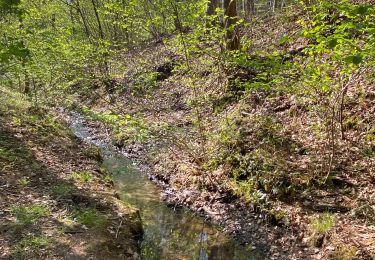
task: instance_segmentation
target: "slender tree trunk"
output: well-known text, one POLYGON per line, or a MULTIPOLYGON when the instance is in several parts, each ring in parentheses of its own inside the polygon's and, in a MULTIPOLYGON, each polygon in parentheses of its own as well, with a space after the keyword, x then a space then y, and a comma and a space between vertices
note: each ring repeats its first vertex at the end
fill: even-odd
POLYGON ((30 99, 30 78, 28 73, 25 68, 25 63, 23 63, 24 71, 24 84, 23 93, 29 97, 30 99))
POLYGON ((231 50, 235 50, 239 49, 240 45, 240 40, 238 31, 236 27, 237 20, 237 17, 236 0, 224 0, 224 15, 225 13, 224 22, 224 27, 226 31, 226 44, 227 49, 231 50))
POLYGON ((82 22, 84 26, 85 32, 90 42, 91 42, 90 32, 86 18, 81 8, 79 0, 76 0, 76 8, 80 16, 81 16, 82 22))
MULTIPOLYGON (((167 25, 166 27, 167 23, 167 18, 164 12, 161 10, 159 13, 161 16, 163 20, 163 23, 166 29, 167 25)), ((156 4, 155 5, 154 0, 148 0, 148 1, 152 7, 153 9, 157 10, 158 8, 156 4)), ((165 30, 164 32, 166 33, 167 31, 165 30)))
MULTIPOLYGON (((103 55, 103 59, 104 59, 103 63, 104 71, 104 84, 109 97, 111 104, 114 100, 113 99, 114 85, 109 75, 110 75, 109 71, 108 56, 109 56, 107 52, 106 51, 103 55)), ((94 10, 94 12, 97 22, 99 33, 100 39, 102 40, 101 45, 104 44, 105 37, 103 28, 99 14, 98 10, 98 6, 99 6, 98 2, 94 0, 91 0, 92 5, 94 10)))
POLYGON ((245 2, 245 17, 254 16, 255 14, 255 0, 244 0, 245 2))
POLYGON ((219 6, 219 1, 217 0, 211 0, 207 3, 206 16, 206 27, 210 27, 214 25, 215 23, 216 22, 212 20, 212 16, 214 16, 216 12, 216 8, 220 7, 219 6))
POLYGON ((73 11, 73 7, 71 6, 70 5, 69 9, 71 24, 72 33, 74 34, 76 33, 75 29, 75 25, 73 11))
POLYGON ((207 4, 206 15, 209 16, 214 15, 215 13, 215 11, 218 6, 218 0, 210 0, 207 4))
POLYGON ((99 33, 100 38, 103 40, 104 40, 104 33, 102 25, 98 11, 98 6, 96 5, 98 5, 95 0, 91 0, 93 7, 95 16, 97 21, 99 33))
MULTIPOLYGON (((159 41, 161 37, 158 29, 155 25, 154 23, 151 23, 148 28, 153 37, 156 41, 159 41)), ((151 22, 153 20, 153 16, 150 12, 150 8, 149 6, 150 2, 149 1, 145 1, 143 2, 145 11, 145 16, 146 14, 151 22)))

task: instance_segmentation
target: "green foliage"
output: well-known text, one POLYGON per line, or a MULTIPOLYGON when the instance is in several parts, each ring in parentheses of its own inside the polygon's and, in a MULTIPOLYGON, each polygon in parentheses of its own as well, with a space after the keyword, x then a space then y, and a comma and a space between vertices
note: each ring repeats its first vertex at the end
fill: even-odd
POLYGON ((280 133, 282 128, 275 118, 263 116, 253 115, 246 118, 242 117, 240 112, 237 111, 226 118, 220 125, 220 129, 211 135, 211 139, 215 144, 210 152, 210 160, 208 168, 217 168, 222 165, 230 169, 230 176, 232 179, 232 188, 237 195, 247 201, 257 201, 261 198, 264 200, 270 197, 285 198, 297 192, 297 187, 301 185, 296 175, 291 175, 288 171, 288 166, 285 158, 280 149, 284 149, 287 151, 293 147, 291 141, 280 133), (291 176, 296 176, 295 180, 291 176))
POLYGON ((90 228, 103 228, 107 224, 107 220, 104 215, 103 215, 95 209, 90 208, 80 211, 76 212, 74 215, 77 222, 90 228))
POLYGON ((84 149, 83 154, 89 158, 96 160, 96 161, 101 162, 103 160, 102 156, 102 152, 100 148, 96 146, 92 145, 84 149))
POLYGON ((236 194, 242 199, 245 201, 250 202, 254 202, 258 201, 259 197, 257 195, 256 182, 252 179, 250 179, 246 181, 242 181, 232 182, 232 187, 235 193, 236 194))
POLYGON ((89 183, 93 181, 94 177, 91 172, 85 171, 81 171, 79 172, 73 172, 72 175, 73 179, 77 180, 82 183, 89 183))
POLYGON ((310 59, 306 67, 305 78, 307 84, 323 92, 329 92, 340 86, 336 86, 342 82, 348 81, 351 76, 357 71, 359 66, 367 63, 370 65, 374 63, 375 45, 374 37, 370 36, 374 26, 374 22, 372 18, 375 13, 374 7, 369 5, 354 5, 344 1, 337 2, 333 1, 322 1, 322 2, 307 8, 311 15, 312 19, 300 21, 304 28, 303 35, 312 42, 304 52, 315 59, 310 59), (337 72, 342 78, 340 83, 337 78, 337 72))
MULTIPOLYGON (((229 83, 229 90, 241 91, 243 93, 250 93, 259 90, 264 90, 268 91, 277 88, 281 90, 286 83, 286 78, 293 77, 295 73, 293 70, 293 64, 287 59, 286 54, 276 52, 272 53, 261 52, 249 54, 247 51, 237 51, 230 54, 228 58, 228 66, 231 70, 235 70, 238 72, 234 72, 234 78, 229 83)), ((285 92, 288 89, 284 89, 285 92)))
POLYGON ((47 249, 50 245, 52 241, 51 240, 51 239, 45 236, 41 235, 37 236, 38 235, 30 235, 22 239, 16 244, 14 250, 12 251, 12 255, 17 258, 22 257, 33 255, 37 255, 41 253, 41 251, 47 249))
POLYGON ((373 47, 375 42, 372 33, 374 29, 374 22, 372 18, 375 14, 375 9, 373 5, 362 4, 358 5, 349 3, 348 1, 342 1, 338 2, 332 1, 322 1, 321 3, 308 8, 313 18, 307 22, 301 22, 305 26, 304 33, 305 37, 312 39, 317 43, 312 45, 307 51, 310 55, 320 53, 328 53, 333 61, 341 63, 344 61, 346 66, 351 69, 362 63, 368 58, 373 60, 373 56, 375 52, 373 47))
POLYGON ((150 94, 150 90, 151 91, 156 87, 157 79, 160 73, 156 72, 142 72, 142 73, 135 75, 134 74, 135 79, 133 84, 134 90, 134 92, 133 90, 134 95, 145 95, 150 94))
POLYGON ((114 144, 119 146, 123 146, 126 142, 130 141, 134 141, 143 142, 151 138, 152 134, 151 127, 146 124, 142 118, 137 118, 127 114, 123 116, 123 115, 114 114, 113 112, 104 112, 100 113, 96 112, 84 107, 82 110, 83 113, 91 118, 91 119, 100 121, 111 127, 114 131, 114 144))
POLYGON ((23 177, 17 182, 23 187, 25 187, 29 185, 30 183, 30 182, 29 178, 25 177, 23 177))
POLYGON ((241 122, 239 117, 238 112, 236 112, 226 117, 220 125, 220 128, 214 133, 213 133, 211 138, 215 141, 222 146, 223 149, 227 149, 228 151, 232 151, 238 146, 241 139, 241 132, 238 126, 239 126, 241 122))
POLYGON ((49 211, 48 207, 44 205, 34 204, 35 205, 27 206, 15 206, 11 208, 11 212, 12 214, 16 219, 16 223, 23 225, 25 225, 32 224, 36 222, 41 218, 48 215, 49 211))
POLYGON ((334 224, 334 216, 328 213, 326 213, 324 214, 312 219, 311 220, 310 224, 312 229, 319 234, 325 234, 327 233, 333 228, 334 224))
POLYGON ((60 184, 53 186, 50 190, 53 195, 60 196, 66 195, 70 193, 74 190, 74 186, 69 184, 61 183, 63 184, 60 184))

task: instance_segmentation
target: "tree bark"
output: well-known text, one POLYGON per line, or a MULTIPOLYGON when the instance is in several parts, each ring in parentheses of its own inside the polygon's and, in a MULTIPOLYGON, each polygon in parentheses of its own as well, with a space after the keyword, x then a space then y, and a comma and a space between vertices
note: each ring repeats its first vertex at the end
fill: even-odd
POLYGON ((95 0, 91 0, 93 7, 95 15, 98 25, 99 35, 102 40, 104 40, 104 34, 103 29, 100 18, 98 11, 98 7, 96 2, 95 4, 95 0))
MULTIPOLYGON (((83 25, 84 25, 85 32, 90 42, 91 42, 90 32, 86 18, 81 8, 79 0, 76 0, 75 5, 78 12, 81 17, 83 25)), ((74 3, 73 0, 72 3, 74 3)))
POLYGON ((224 27, 226 31, 226 46, 228 50, 235 50, 239 49, 240 45, 240 40, 238 31, 236 27, 236 24, 238 20, 237 17, 236 0, 224 0, 224 16, 225 14, 224 21, 224 27))
POLYGON ((255 5, 254 0, 244 0, 245 2, 245 17, 254 16, 255 14, 255 5))
POLYGON ((214 25, 215 23, 216 22, 212 20, 212 16, 214 16, 216 12, 215 12, 217 7, 218 9, 219 5, 218 0, 211 0, 207 3, 206 16, 206 27, 210 27, 214 25))
POLYGON ((214 15, 215 13, 215 11, 218 6, 218 0, 210 0, 207 5, 206 15, 209 16, 214 15))

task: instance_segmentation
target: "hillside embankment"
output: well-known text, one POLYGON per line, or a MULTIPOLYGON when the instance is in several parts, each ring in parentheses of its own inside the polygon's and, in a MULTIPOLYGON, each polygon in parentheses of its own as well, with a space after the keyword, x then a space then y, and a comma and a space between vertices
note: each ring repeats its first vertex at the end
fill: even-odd
MULTIPOLYGON (((301 75, 308 69, 296 66, 311 61, 304 51, 311 43, 300 33, 301 27, 297 20, 305 14, 300 10, 293 10, 288 16, 282 15, 254 20, 251 29, 243 31, 243 38, 252 40, 246 65, 227 64, 223 57, 214 55, 215 45, 196 48, 188 58, 176 46, 174 37, 133 50, 121 58, 127 61, 126 71, 114 81, 110 97, 101 87, 94 90, 91 96, 83 95, 78 102, 85 105, 80 110, 100 128, 110 130, 114 144, 127 152, 128 157, 138 162, 139 167, 164 189, 164 198, 172 205, 185 206, 213 220, 242 242, 263 250, 274 259, 355 259, 372 259, 375 254, 375 210, 375 164, 374 157, 375 87, 372 66, 363 66, 346 85, 339 112, 332 114, 333 92, 311 90, 301 75), (266 80, 274 76, 278 79, 264 85, 266 80), (199 51, 211 47, 212 53, 199 51), (273 54, 267 56, 267 45, 273 54), (247 84, 257 88, 246 89, 247 84), (286 40, 285 34, 293 35, 286 40)), ((324 56, 316 65, 324 63, 324 56)))
POLYGON ((138 240, 142 235, 142 227, 137 210, 122 203, 117 199, 110 179, 100 167, 101 154, 99 149, 80 142, 71 132, 65 119, 59 113, 34 106, 22 95, 0 88, 0 259, 139 259, 138 240))

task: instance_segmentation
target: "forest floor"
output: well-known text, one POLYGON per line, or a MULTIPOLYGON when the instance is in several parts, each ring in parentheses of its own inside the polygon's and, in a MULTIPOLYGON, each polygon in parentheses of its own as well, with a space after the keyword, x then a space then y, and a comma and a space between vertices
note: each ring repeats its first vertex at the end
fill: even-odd
MULTIPOLYGON (((348 122, 347 139, 337 143, 339 157, 332 169, 338 176, 333 178, 330 185, 319 185, 314 179, 304 180, 325 166, 319 163, 327 156, 324 132, 315 133, 316 117, 311 108, 313 104, 302 94, 299 98, 295 95, 256 91, 244 99, 227 102, 221 112, 214 111, 215 99, 224 94, 215 89, 222 76, 213 69, 204 65, 204 57, 195 57, 192 63, 196 68, 198 91, 202 98, 197 101, 188 74, 184 69, 173 68, 174 61, 184 59, 166 45, 158 43, 135 49, 123 58, 128 61, 126 73, 116 81, 116 90, 112 104, 100 88, 88 99, 82 98, 89 106, 88 116, 96 114, 93 119, 102 121, 101 128, 107 128, 112 124, 104 119, 105 115, 128 115, 129 122, 123 127, 114 127, 112 132, 114 143, 126 151, 129 157, 138 162, 139 167, 164 189, 164 198, 168 203, 187 207, 209 218, 222 226, 224 231, 232 235, 242 242, 264 251, 272 259, 375 259, 375 162, 373 156, 364 155, 367 144, 362 143, 362 136, 370 136, 374 121, 375 105, 375 91, 373 82, 365 80, 370 77, 368 71, 349 89, 345 117, 356 120, 348 122), (258 144, 262 145, 265 139, 258 139, 265 132, 272 130, 277 138, 264 145, 263 149, 274 149, 270 158, 255 158, 260 164, 273 163, 277 166, 288 167, 281 169, 293 177, 298 174, 297 182, 289 186, 296 190, 278 197, 260 190, 259 197, 256 203, 238 193, 239 186, 234 186, 230 171, 224 167, 212 171, 200 172, 191 155, 198 149, 200 137, 194 127, 195 119, 192 102, 202 102, 198 107, 206 133, 213 136, 222 129, 222 121, 241 110, 237 127, 248 131, 240 142, 246 144, 244 153, 252 151, 258 144), (168 134, 162 126, 166 123, 175 130, 168 134), (147 127, 155 129, 148 137, 147 127), (260 121, 270 117, 271 121, 260 121)), ((276 41, 286 32, 290 32, 299 28, 283 28, 269 29, 261 23, 251 31, 254 42, 258 47, 275 46, 275 42, 263 42, 266 38, 276 41)), ((206 150, 213 159, 221 151, 208 140, 206 150)), ((298 39, 292 44, 280 47, 290 50, 297 49, 305 43, 298 39)), ((269 27, 278 23, 282 27, 285 23, 269 19, 269 27)), ((237 151, 239 144, 233 144, 233 154, 237 151)))
POLYGON ((100 150, 78 142, 62 119, 55 114, 41 108, 36 108, 20 96, 0 88, 0 259, 138 259, 137 240, 143 231, 137 210, 123 204, 116 198, 110 179, 103 174, 100 168, 100 150))

